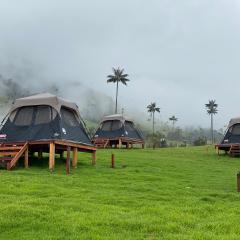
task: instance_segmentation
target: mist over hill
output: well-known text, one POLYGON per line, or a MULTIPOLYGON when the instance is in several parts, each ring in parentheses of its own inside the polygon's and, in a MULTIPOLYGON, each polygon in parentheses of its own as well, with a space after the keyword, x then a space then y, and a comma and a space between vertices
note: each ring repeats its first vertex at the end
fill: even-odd
MULTIPOLYGON (((47 92, 60 96, 76 103, 79 107, 82 117, 89 122, 94 123, 89 126, 92 132, 94 132, 103 116, 113 114, 115 103, 113 98, 102 92, 88 86, 83 82, 79 81, 78 79, 72 80, 66 80, 64 77, 60 78, 55 76, 51 77, 47 77, 37 71, 34 71, 30 68, 16 68, 12 67, 0 75, 0 119, 1 121, 8 111, 12 103, 16 99, 38 93, 47 92)), ((157 131, 163 136, 170 141, 177 140, 175 141, 182 142, 193 143, 196 139, 201 138, 211 139, 210 129, 206 128, 188 126, 182 128, 177 126, 173 129, 170 122, 162 120, 161 117, 162 113, 156 116, 155 122, 157 131)), ((119 113, 123 113, 131 117, 143 132, 144 136, 150 136, 152 127, 152 119, 147 113, 146 105, 141 108, 146 110, 146 112, 140 111, 136 108, 130 107, 124 109, 120 104, 119 106, 119 113)), ((221 129, 215 132, 216 139, 217 143, 221 138, 224 131, 225 130, 221 129)))
MULTIPOLYGON (((31 68, 25 66, 21 68, 12 66, 10 69, 0 66, 0 70, 4 70, 5 74, 0 74, 0 120, 7 112, 14 100, 18 98, 24 97, 38 93, 47 92, 60 96, 76 103, 79 107, 82 117, 87 120, 97 123, 106 115, 114 114, 115 102, 113 98, 102 92, 88 86, 82 81, 77 79, 73 80, 69 80, 63 77, 61 78, 55 76, 51 77, 47 76, 47 77, 31 68)), ((119 103, 119 113, 125 112, 123 113, 136 120, 139 124, 148 125, 147 118, 148 118, 147 113, 142 112, 137 109, 132 108, 124 109, 119 103)))
POLYGON ((114 113, 113 112, 114 103, 111 97, 90 88, 78 81, 74 82, 69 82, 66 84, 59 84, 56 82, 52 82, 50 81, 41 85, 32 84, 32 82, 27 79, 19 81, 19 79, 12 78, 8 78, 0 75, 0 105, 1 111, 0 116, 2 117, 3 113, 5 113, 7 108, 9 108, 11 104, 15 99, 32 95, 37 93, 46 92, 52 93, 72 101, 76 102, 80 109, 82 116, 87 119, 93 121, 98 121, 105 115, 114 113))

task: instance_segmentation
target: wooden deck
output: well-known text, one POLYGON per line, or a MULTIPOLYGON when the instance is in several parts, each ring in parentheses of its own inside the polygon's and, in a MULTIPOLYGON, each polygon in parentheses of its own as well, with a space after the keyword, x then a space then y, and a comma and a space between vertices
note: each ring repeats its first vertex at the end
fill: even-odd
POLYGON ((136 139, 124 137, 112 138, 101 138, 97 137, 99 138, 93 138, 92 143, 98 148, 111 148, 113 147, 118 148, 122 148, 122 146, 125 146, 127 149, 132 148, 133 148, 134 145, 141 145, 143 149, 145 147, 145 143, 144 141, 140 139, 136 139))
POLYGON ((92 164, 95 165, 96 163, 96 147, 74 142, 62 140, 43 140, 39 141, 19 142, 0 142, 0 164, 5 167, 9 170, 13 168, 20 157, 24 155, 24 164, 27 169, 28 163, 29 154, 32 154, 37 151, 39 159, 41 159, 43 153, 49 153, 49 170, 53 172, 55 165, 55 155, 59 153, 62 158, 65 150, 66 152, 69 148, 72 153, 72 166, 77 168, 78 152, 85 152, 92 153, 92 164))
POLYGON ((216 149, 218 155, 220 155, 220 152, 223 151, 224 153, 234 157, 235 156, 240 156, 240 143, 234 143, 230 144, 219 144, 215 145, 215 149, 216 149))

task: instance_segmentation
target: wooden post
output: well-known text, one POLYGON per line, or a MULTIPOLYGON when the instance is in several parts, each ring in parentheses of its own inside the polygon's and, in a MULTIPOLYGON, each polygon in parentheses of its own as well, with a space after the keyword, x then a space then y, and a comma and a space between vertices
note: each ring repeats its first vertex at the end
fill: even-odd
POLYGON ((96 164, 96 151, 93 151, 92 156, 92 165, 95 166, 96 164))
POLYGON ((38 160, 42 160, 43 156, 42 154, 42 150, 39 150, 38 153, 38 160))
POLYGON ((71 148, 69 147, 67 147, 67 152, 66 167, 66 174, 69 175, 70 173, 70 152, 71 148))
POLYGON ((77 167, 78 155, 78 149, 76 146, 73 150, 73 158, 72 165, 75 169, 77 167))
POLYGON ((129 148, 129 142, 127 142, 126 147, 128 150, 129 148))
POLYGON ((24 154, 24 164, 25 168, 28 168, 29 159, 28 152, 28 148, 27 148, 24 154))
POLYGON ((240 192, 240 173, 237 173, 237 192, 240 192))
POLYGON ((143 142, 142 147, 143 150, 145 148, 145 144, 143 142))
POLYGON ((118 144, 119 150, 122 146, 122 141, 120 137, 119 142, 119 146, 118 144))
POLYGON ((207 145, 206 147, 206 153, 208 154, 209 151, 209 147, 207 145))
POLYGON ((113 153, 111 156, 111 168, 115 168, 115 155, 113 153))
POLYGON ((52 142, 50 143, 49 152, 49 170, 52 172, 54 170, 55 162, 55 146, 54 142, 52 142))

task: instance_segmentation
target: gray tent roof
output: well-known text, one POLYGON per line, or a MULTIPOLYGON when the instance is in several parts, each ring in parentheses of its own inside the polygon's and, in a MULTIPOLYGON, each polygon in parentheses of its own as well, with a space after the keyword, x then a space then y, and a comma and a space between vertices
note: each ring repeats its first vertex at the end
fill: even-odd
POLYGON ((129 118, 120 114, 113 114, 115 115, 104 116, 101 122, 102 124, 102 122, 110 120, 110 121, 113 120, 118 120, 122 122, 123 123, 126 121, 134 122, 129 118))
POLYGON ((240 117, 236 117, 238 118, 232 118, 229 123, 228 128, 229 128, 234 125, 238 123, 240 123, 240 117))
POLYGON ((46 105, 53 107, 55 109, 60 113, 60 110, 62 106, 75 110, 78 115, 80 115, 78 109, 77 105, 74 103, 64 99, 56 96, 49 93, 40 93, 42 94, 38 94, 27 97, 16 99, 11 108, 10 112, 12 112, 18 108, 26 106, 46 105))

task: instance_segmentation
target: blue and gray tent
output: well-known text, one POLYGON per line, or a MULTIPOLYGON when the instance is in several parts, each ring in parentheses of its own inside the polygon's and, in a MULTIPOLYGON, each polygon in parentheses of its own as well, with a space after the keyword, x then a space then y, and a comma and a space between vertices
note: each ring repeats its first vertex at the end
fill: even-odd
POLYGON ((142 134, 139 130, 135 125, 133 121, 129 118, 119 114, 114 114, 116 115, 105 116, 102 120, 93 138, 93 141, 97 147, 110 147, 114 146, 116 147, 120 147, 124 144, 127 148, 130 146, 132 147, 133 144, 140 144, 144 147, 144 139, 142 134))
POLYGON ((65 140, 83 144, 86 145, 92 145, 91 141, 86 130, 85 125, 81 118, 78 108, 76 104, 51 94, 47 93, 39 94, 31 96, 17 99, 13 104, 10 110, 2 124, 2 128, 0 130, 0 142, 20 142, 46 140, 65 140))

